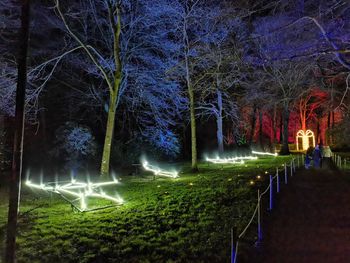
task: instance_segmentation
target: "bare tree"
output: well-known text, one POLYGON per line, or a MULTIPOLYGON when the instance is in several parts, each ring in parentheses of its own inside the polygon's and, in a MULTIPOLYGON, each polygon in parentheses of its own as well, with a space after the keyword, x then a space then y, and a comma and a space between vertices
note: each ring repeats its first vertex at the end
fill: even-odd
POLYGON ((281 106, 282 112, 283 130, 282 145, 281 154, 285 154, 289 153, 288 143, 289 133, 289 121, 290 113, 292 106, 295 101, 303 91, 304 87, 309 85, 310 77, 313 73, 312 68, 313 70, 313 65, 306 65, 302 63, 285 62, 281 63, 274 62, 268 67, 264 67, 264 71, 271 79, 272 85, 267 88, 268 89, 271 100, 281 106))
POLYGON ((307 122, 314 118, 317 110, 326 103, 326 101, 328 98, 328 94, 324 91, 312 89, 305 89, 304 91, 296 102, 296 108, 299 114, 300 123, 301 125, 301 129, 305 132, 307 128, 307 122))

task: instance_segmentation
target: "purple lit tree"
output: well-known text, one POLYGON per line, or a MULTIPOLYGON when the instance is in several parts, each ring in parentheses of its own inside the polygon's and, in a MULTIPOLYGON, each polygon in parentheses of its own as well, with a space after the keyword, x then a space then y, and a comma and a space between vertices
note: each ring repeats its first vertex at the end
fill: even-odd
POLYGON ((199 95, 197 110, 199 115, 205 118, 214 117, 216 122, 216 133, 219 155, 222 155, 224 151, 224 145, 223 124, 225 119, 232 123, 237 123, 238 119, 238 107, 235 96, 237 95, 237 88, 244 75, 242 70, 243 64, 242 57, 242 53, 238 45, 233 41, 234 37, 238 38, 240 32, 245 25, 239 20, 226 20, 221 19, 218 24, 215 31, 211 32, 211 38, 207 37, 206 41, 201 41, 203 42, 200 48, 201 53, 204 54, 201 59, 201 63, 198 63, 197 68, 199 77, 195 78, 195 85, 196 91, 199 95), (230 48, 225 48, 225 46, 230 46, 230 48))
MULTIPOLYGON (((171 130, 175 125, 180 113, 186 102, 180 95, 178 82, 165 78, 165 71, 174 64, 166 58, 167 46, 162 47, 163 51, 159 49, 156 42, 151 37, 153 32, 149 32, 151 25, 153 13, 144 13, 139 9, 143 7, 139 3, 112 1, 73 3, 69 9, 61 10, 60 1, 55 1, 55 8, 64 26, 59 26, 60 33, 63 29, 67 44, 61 54, 41 64, 32 71, 41 84, 38 89, 38 95, 49 79, 54 77, 54 70, 58 68, 60 61, 72 71, 84 72, 94 84, 88 84, 88 88, 81 87, 76 90, 88 99, 90 105, 96 105, 96 101, 104 108, 108 115, 101 168, 101 175, 108 175, 111 150, 115 123, 125 121, 124 115, 136 120, 138 129, 131 133, 146 139, 151 144, 167 154, 174 155, 178 152, 177 136, 171 130)), ((66 74, 68 82, 74 80, 66 74)), ((80 83, 85 84, 86 80, 80 83)), ((75 76, 73 72, 69 74, 75 76)))
POLYGON ((153 27, 159 32, 157 42, 166 45, 175 63, 173 66, 169 67, 168 76, 184 86, 187 94, 188 101, 189 117, 191 132, 192 171, 198 171, 197 158, 196 109, 199 99, 198 90, 200 90, 199 85, 204 79, 213 77, 213 63, 209 63, 208 59, 203 52, 203 47, 218 40, 216 22, 222 11, 219 6, 209 4, 199 0, 194 1, 186 0, 168 1, 170 0, 152 0, 145 3, 146 9, 154 14, 153 27))

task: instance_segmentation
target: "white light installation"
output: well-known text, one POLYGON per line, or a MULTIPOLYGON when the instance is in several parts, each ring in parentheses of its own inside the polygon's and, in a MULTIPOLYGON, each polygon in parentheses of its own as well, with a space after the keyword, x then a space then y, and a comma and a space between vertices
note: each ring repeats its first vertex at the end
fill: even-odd
POLYGON ((252 154, 261 155, 278 156, 277 155, 279 154, 275 153, 265 152, 252 151, 252 154))
POLYGON ((174 171, 169 171, 165 170, 153 165, 151 165, 146 161, 143 162, 143 167, 145 170, 153 172, 154 175, 157 176, 161 176, 175 178, 179 177, 178 174, 178 172, 174 171))
POLYGON ((303 139, 302 140, 302 149, 300 150, 306 150, 309 148, 310 144, 310 137, 312 140, 312 146, 315 147, 315 138, 314 134, 311 130, 307 130, 304 132, 303 130, 299 130, 297 133, 296 138, 296 144, 298 152, 299 150, 299 138, 303 139))
POLYGON ((206 158, 206 161, 217 164, 244 164, 244 160, 257 160, 258 158, 254 156, 244 156, 242 157, 234 157, 222 158, 218 157, 214 158, 206 158))
POLYGON ((79 182, 73 179, 69 182, 64 184, 59 184, 59 182, 50 182, 45 184, 43 183, 37 184, 33 183, 29 180, 26 181, 26 185, 30 187, 57 194, 61 196, 64 200, 68 202, 73 206, 80 212, 95 210, 96 209, 89 209, 87 205, 87 198, 89 197, 100 198, 104 199, 109 200, 117 204, 122 204, 123 202, 122 198, 118 197, 117 198, 106 194, 102 189, 101 186, 115 185, 119 183, 116 179, 112 181, 96 183, 88 182, 79 182), (80 202, 80 207, 76 206, 75 202, 80 202), (69 197, 77 197, 73 200, 70 200, 69 197))

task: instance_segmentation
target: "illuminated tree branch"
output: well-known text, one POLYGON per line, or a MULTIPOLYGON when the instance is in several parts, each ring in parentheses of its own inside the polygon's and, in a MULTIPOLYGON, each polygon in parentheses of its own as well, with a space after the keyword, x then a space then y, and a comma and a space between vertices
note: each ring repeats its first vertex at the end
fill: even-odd
POLYGON ((113 85, 111 81, 108 76, 107 72, 105 71, 101 65, 96 59, 90 51, 88 46, 82 42, 78 36, 72 31, 65 18, 60 8, 60 4, 59 0, 55 0, 56 5, 55 6, 55 7, 65 26, 70 35, 74 38, 85 51, 91 60, 96 66, 100 71, 104 78, 111 92, 113 92, 113 85))

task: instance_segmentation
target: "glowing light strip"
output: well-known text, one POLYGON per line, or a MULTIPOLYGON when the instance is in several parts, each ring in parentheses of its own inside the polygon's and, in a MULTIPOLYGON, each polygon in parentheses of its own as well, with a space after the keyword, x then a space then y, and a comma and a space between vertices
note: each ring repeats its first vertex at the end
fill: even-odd
POLYGON ((279 154, 275 153, 263 152, 252 151, 252 154, 261 155, 265 155, 276 156, 279 154))
POLYGON ((234 164, 244 164, 244 160, 256 160, 259 158, 255 156, 241 156, 243 157, 238 157, 220 158, 219 157, 213 158, 206 158, 206 161, 218 164, 223 164, 227 163, 234 164))
POLYGON ((245 160, 256 160, 259 158, 255 156, 245 156, 243 157, 236 157, 234 158, 245 160))
POLYGON ((241 160, 236 160, 233 158, 206 158, 206 161, 217 164, 226 164, 230 163, 231 164, 244 164, 244 162, 241 158, 241 160))
POLYGON ((85 212, 88 208, 86 202, 86 197, 93 197, 106 199, 119 204, 123 204, 123 200, 120 198, 116 198, 108 195, 99 188, 100 186, 114 185, 120 183, 116 179, 112 181, 108 182, 94 183, 90 182, 86 183, 84 182, 77 182, 76 180, 72 179, 73 180, 69 183, 64 184, 59 186, 58 182, 43 184, 44 183, 39 184, 35 184, 28 180, 26 181, 26 185, 33 188, 39 189, 44 191, 56 193, 62 195, 64 199, 72 203, 69 199, 64 196, 67 195, 73 196, 78 198, 74 201, 80 200, 80 210, 85 212), (98 188, 100 189, 100 193, 97 193, 96 190, 98 188), (73 191, 75 190, 79 190, 79 192, 73 191))
POLYGON ((180 177, 178 175, 178 172, 174 171, 167 171, 153 165, 151 165, 146 161, 144 161, 143 164, 143 168, 148 171, 150 171, 154 173, 154 175, 158 176, 162 176, 174 178, 180 177))

